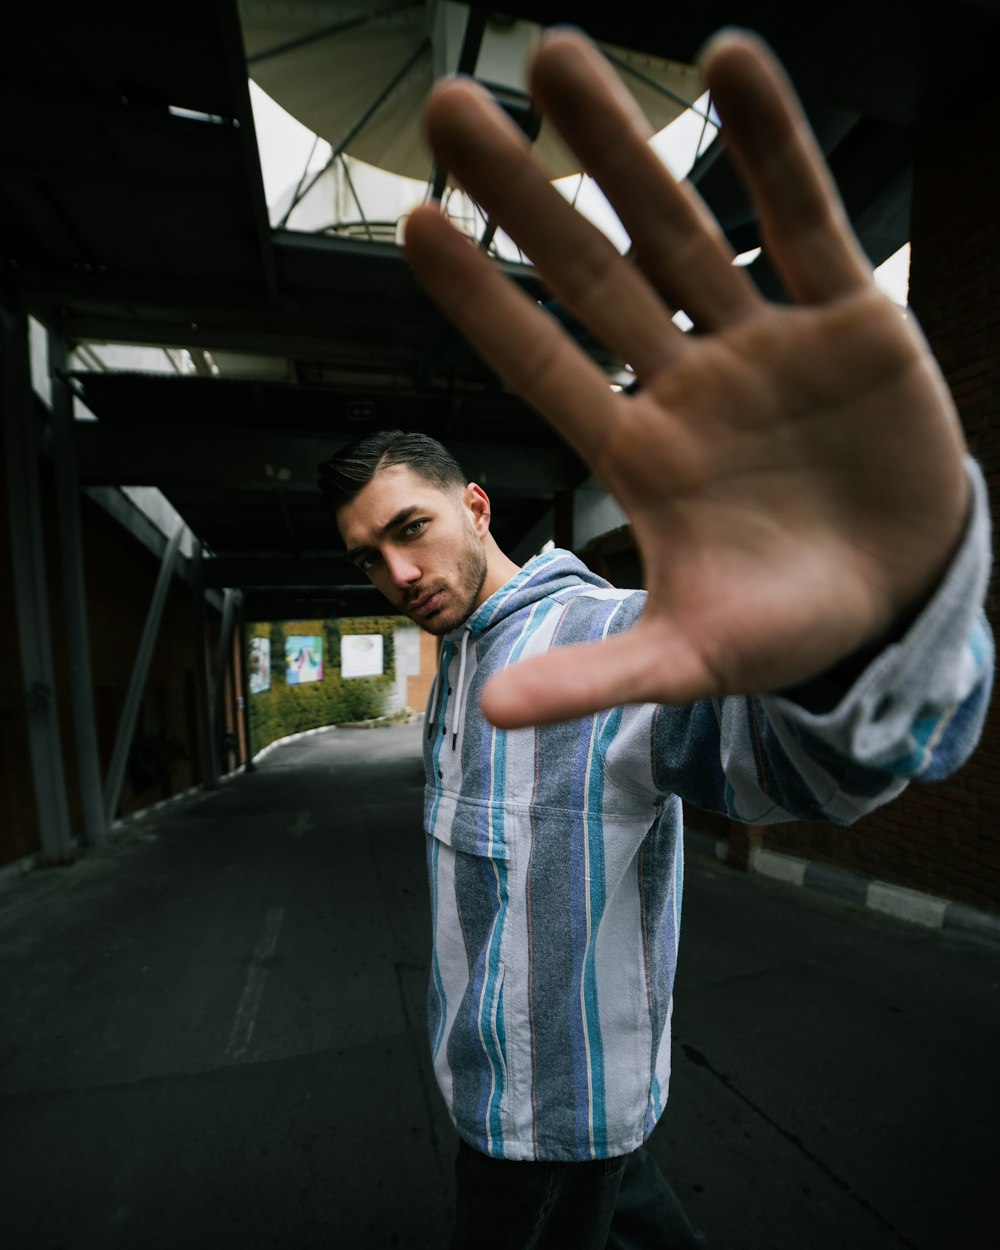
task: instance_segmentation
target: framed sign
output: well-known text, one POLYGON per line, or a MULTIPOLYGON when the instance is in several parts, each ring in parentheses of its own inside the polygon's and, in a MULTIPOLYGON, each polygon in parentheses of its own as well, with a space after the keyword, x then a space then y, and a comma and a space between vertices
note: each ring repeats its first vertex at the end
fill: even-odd
POLYGON ((292 635, 285 638, 285 654, 286 684, 293 685, 321 681, 323 677, 323 638, 318 636, 298 636, 292 635))
POLYGON ((268 690, 270 686, 270 639, 263 637, 254 637, 250 639, 248 662, 249 688, 251 694, 261 693, 268 690))
POLYGON ((341 674, 343 678, 356 678, 382 675, 384 671, 383 650, 383 637, 380 633, 369 635, 342 635, 341 640, 341 674))

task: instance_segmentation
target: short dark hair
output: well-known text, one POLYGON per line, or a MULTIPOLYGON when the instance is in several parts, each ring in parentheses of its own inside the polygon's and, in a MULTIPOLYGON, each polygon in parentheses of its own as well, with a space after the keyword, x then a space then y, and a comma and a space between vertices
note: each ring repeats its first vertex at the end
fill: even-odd
POLYGON ((342 448, 318 468, 318 484, 331 515, 354 498, 382 469, 398 465, 407 465, 427 481, 445 491, 461 490, 469 481, 458 462, 440 442, 425 434, 391 429, 365 436, 342 448))

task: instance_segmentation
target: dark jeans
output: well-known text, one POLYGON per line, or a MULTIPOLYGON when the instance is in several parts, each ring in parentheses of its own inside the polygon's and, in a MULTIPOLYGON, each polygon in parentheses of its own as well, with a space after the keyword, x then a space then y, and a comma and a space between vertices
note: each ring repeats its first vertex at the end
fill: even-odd
POLYGON ((575 1163, 519 1162, 492 1159, 461 1142, 456 1162, 457 1208, 451 1250, 705 1250, 704 1236, 691 1225, 681 1205, 645 1148, 617 1158, 575 1163))

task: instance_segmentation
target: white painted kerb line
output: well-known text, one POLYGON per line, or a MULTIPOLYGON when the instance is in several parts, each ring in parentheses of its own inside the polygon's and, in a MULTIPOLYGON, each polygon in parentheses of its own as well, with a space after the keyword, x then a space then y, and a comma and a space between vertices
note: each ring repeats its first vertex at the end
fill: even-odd
POLYGON ((245 1055, 252 1037, 268 972, 263 962, 274 954, 285 909, 278 907, 268 908, 262 931, 253 955, 251 964, 239 1003, 225 1052, 227 1057, 237 1060, 245 1055))

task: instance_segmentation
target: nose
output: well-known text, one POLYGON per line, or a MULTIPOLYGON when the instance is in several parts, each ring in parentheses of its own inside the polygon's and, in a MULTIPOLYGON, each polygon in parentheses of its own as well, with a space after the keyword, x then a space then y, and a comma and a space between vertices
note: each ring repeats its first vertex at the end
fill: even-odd
POLYGON ((382 558, 385 569, 392 584, 400 590, 406 590, 420 580, 421 571, 404 550, 390 549, 383 549, 382 558))

